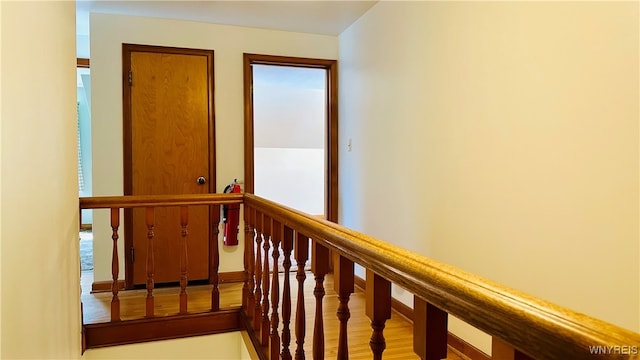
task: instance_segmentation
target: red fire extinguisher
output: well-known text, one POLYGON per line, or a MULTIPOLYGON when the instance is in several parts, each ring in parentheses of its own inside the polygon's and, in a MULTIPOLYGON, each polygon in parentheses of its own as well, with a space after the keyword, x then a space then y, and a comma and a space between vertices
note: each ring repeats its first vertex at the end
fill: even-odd
MULTIPOLYGON (((223 206, 224 239, 224 245, 229 246, 238 246, 238 232, 240 204, 229 204, 223 206)), ((223 193, 240 193, 242 189, 235 178, 234 182, 226 186, 223 193)))

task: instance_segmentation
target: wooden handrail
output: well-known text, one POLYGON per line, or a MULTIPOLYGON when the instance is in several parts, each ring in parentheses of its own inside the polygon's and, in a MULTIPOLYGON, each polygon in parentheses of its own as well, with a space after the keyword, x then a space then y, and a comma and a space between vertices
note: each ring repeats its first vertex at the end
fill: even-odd
MULTIPOLYGON (((312 246, 333 250, 339 256, 361 265, 374 274, 407 290, 426 303, 423 308, 435 307, 462 320, 494 337, 494 343, 503 343, 534 359, 594 359, 593 348, 611 346, 640 348, 640 334, 628 330, 523 293, 339 225, 278 204, 251 194, 192 194, 184 195, 111 196, 103 197, 79 198, 80 209, 153 207, 245 203, 246 218, 251 220, 244 232, 250 237, 256 229, 256 244, 248 246, 245 262, 247 296, 245 310, 252 326, 263 336, 278 326, 277 311, 269 320, 269 290, 273 291, 272 295, 279 293, 279 287, 269 288, 268 244, 260 242, 288 240, 282 243, 283 250, 290 254, 292 241, 296 244, 295 257, 299 265, 297 275, 299 291, 306 276, 304 269, 310 237, 312 246), (264 267, 261 255, 261 244, 264 249, 264 267)), ((299 292, 295 327, 296 337, 296 356, 302 356, 305 330, 304 301, 299 292)), ((317 255, 314 251, 312 264, 317 284, 317 298, 321 299, 323 270, 318 268, 317 255)), ((596 355, 600 359, 638 359, 638 355, 619 352, 596 355)), ((314 336, 314 354, 322 358, 322 336, 314 336)), ((288 333, 282 338, 283 358, 290 358, 288 333)), ((283 321, 289 321, 288 299, 283 299, 283 321)), ((273 274, 278 273, 277 255, 273 253, 273 274)), ((272 334, 271 343, 280 344, 277 334, 272 334)), ((112 312, 112 318, 119 319, 119 312, 112 312)), ((261 345, 266 345, 268 338, 262 337, 261 345)), ((271 299, 276 309, 278 297, 271 299)), ((148 222, 149 231, 153 230, 153 222, 148 222)), ((349 290, 345 287, 343 296, 347 297, 349 290)), ((272 357, 277 355, 276 349, 272 349, 272 357)), ((113 296, 117 301, 117 290, 113 296)))
POLYGON ((243 202, 243 195, 238 193, 227 193, 223 194, 189 194, 167 195, 149 195, 127 196, 114 196, 82 197, 79 198, 79 205, 81 209, 115 208, 116 207, 123 208, 146 207, 150 206, 157 207, 171 206, 190 205, 238 204, 243 202))
MULTIPOLYGON (((156 224, 155 215, 156 208, 174 207, 180 209, 179 218, 180 229, 176 234, 180 240, 179 263, 179 281, 180 285, 179 306, 179 315, 189 316, 188 306, 187 287, 189 278, 188 269, 188 257, 187 246, 189 234, 189 207, 206 205, 211 206, 211 212, 209 218, 213 238, 218 238, 218 225, 220 221, 220 204, 240 204, 243 200, 242 194, 191 194, 169 195, 115 196, 91 197, 79 197, 79 209, 110 209, 113 246, 112 255, 112 287, 111 322, 121 321, 118 277, 119 259, 117 242, 120 237, 118 233, 120 209, 145 208, 143 225, 146 230, 146 256, 145 260, 146 280, 145 318, 152 319, 156 317, 154 296, 155 278, 155 228, 156 224)), ((210 267, 209 280, 212 285, 211 296, 211 313, 220 311, 218 282, 219 253, 217 241, 212 241, 210 252, 210 267)))
MULTIPOLYGON (((394 283, 433 305, 491 335, 500 338, 522 352, 536 359, 594 359, 589 347, 604 346, 640 346, 640 334, 616 326, 501 285, 445 264, 338 225, 283 206, 251 194, 244 194, 245 205, 256 209, 282 224, 313 238, 317 242, 394 283)), ((610 353, 606 355, 598 355, 598 358, 615 359, 629 359, 629 354, 610 353)))

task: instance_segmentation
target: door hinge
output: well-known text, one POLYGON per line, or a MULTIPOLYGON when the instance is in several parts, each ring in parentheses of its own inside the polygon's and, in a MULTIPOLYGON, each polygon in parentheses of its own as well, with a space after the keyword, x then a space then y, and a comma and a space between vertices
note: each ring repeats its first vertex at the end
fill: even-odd
POLYGON ((128 82, 131 87, 132 85, 132 72, 133 71, 129 70, 128 77, 128 82))
POLYGON ((135 258, 135 252, 134 247, 131 247, 130 250, 130 260, 133 265, 135 258))

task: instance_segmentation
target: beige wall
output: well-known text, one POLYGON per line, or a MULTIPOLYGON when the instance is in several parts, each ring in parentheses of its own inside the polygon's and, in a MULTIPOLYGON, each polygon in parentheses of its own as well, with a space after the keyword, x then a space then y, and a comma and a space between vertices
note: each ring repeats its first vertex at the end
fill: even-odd
MULTIPOLYGON (((380 2, 340 36, 340 211, 343 224, 540 297, 636 331, 640 331, 639 167, 638 2, 380 2), (346 152, 348 138, 352 138, 353 151, 346 152)), ((487 351, 488 341, 455 323, 451 328, 487 351)), ((408 295, 396 290, 395 295, 408 301, 408 295)))
POLYGON ((2 294, 1 298, 2 358, 57 359, 79 358, 80 348, 80 326, 78 236, 78 209, 75 47, 75 2, 1 2, 2 55, 1 164, 2 168, 1 233, 2 240, 1 277, 2 294))
POLYGON ((240 331, 211 335, 190 337, 186 338, 116 346, 102 348, 90 349, 85 352, 82 358, 86 360, 95 360, 132 359, 135 353, 135 359, 147 359, 154 360, 158 359, 173 360, 194 359, 223 360, 247 360, 252 359, 240 331))
MULTIPOLYGON (((279 55, 336 59, 338 48, 337 37, 317 35, 161 19, 100 14, 91 14, 90 22, 92 69, 92 96, 93 192, 95 196, 122 194, 122 126, 121 43, 130 43, 210 49, 215 50, 215 105, 217 168, 217 190, 222 191, 234 178, 243 179, 243 95, 242 56, 243 52, 279 55)), ((96 280, 110 280, 110 233, 107 216, 94 217, 95 241, 94 258, 96 280)), ((242 268, 242 247, 221 247, 220 271, 236 271, 242 268)))
MULTIPOLYGON (((2 100, 3 102, 2 93, 2 86, 0 81, 0 199, 2 199, 2 100)), ((2 275, 2 219, 2 206, 0 203, 0 280, 2 275)), ((2 288, 0 284, 0 354, 2 354, 2 325, 2 288)), ((0 22, 0 71, 2 68, 2 54, 3 50, 2 43, 2 27, 0 22)), ((2 2, 0 2, 0 19, 2 19, 2 2)))

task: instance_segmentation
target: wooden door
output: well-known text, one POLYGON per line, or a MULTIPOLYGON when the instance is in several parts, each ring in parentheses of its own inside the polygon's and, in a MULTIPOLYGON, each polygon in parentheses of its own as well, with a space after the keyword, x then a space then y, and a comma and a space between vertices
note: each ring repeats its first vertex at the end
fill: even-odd
MULTIPOLYGON (((125 195, 192 194, 215 192, 213 113, 213 51, 169 48, 123 44, 125 195), (206 179, 204 185, 198 182, 199 177, 206 179)), ((155 283, 165 283, 178 281, 180 277, 180 265, 179 261, 181 232, 179 208, 156 208, 155 213, 153 252, 155 265, 154 278, 155 283)), ((188 280, 209 280, 210 250, 214 235, 209 228, 210 212, 207 206, 189 207, 188 242, 188 280)), ((125 213, 126 281, 128 287, 146 283, 147 279, 146 263, 148 243, 144 209, 140 208, 125 213)))

